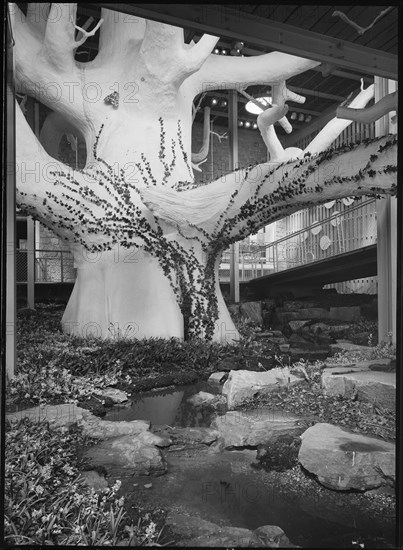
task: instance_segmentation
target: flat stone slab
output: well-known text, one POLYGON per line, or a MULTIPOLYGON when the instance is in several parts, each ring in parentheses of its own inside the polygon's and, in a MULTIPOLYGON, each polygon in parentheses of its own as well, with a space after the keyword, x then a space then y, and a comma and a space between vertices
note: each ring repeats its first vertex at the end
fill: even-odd
POLYGON ((315 319, 329 319, 329 311, 323 308, 310 308, 308 309, 300 309, 296 311, 276 311, 275 316, 280 324, 286 324, 290 322, 290 321, 303 320, 305 321, 315 319))
POLYGON ((109 398, 115 404, 120 404, 128 401, 128 396, 126 392, 110 387, 105 388, 94 391, 95 395, 99 396, 104 399, 109 398))
POLYGON ((107 439, 127 435, 136 435, 149 430, 150 426, 150 421, 141 420, 125 421, 109 421, 100 419, 99 417, 94 416, 80 421, 77 423, 82 429, 83 434, 98 439, 107 439))
POLYGON ((281 387, 288 386, 292 386, 303 382, 304 380, 292 374, 288 368, 276 368, 266 372, 250 371, 246 370, 230 371, 228 379, 225 383, 222 390, 222 394, 226 396, 228 409, 231 410, 248 400, 259 395, 267 394, 281 387))
POLYGON ((169 436, 175 443, 192 444, 201 444, 210 445, 216 441, 219 436, 219 432, 212 428, 203 427, 193 428, 189 427, 181 428, 177 428, 175 427, 165 431, 169 436))
POLYGON ((221 405, 226 403, 226 399, 221 395, 216 395, 206 392, 201 391, 186 400, 195 407, 209 406, 214 408, 221 405))
POLYGON ((167 518, 167 523, 173 531, 185 537, 185 540, 178 543, 178 546, 193 547, 242 547, 291 548, 296 547, 289 540, 282 529, 277 526, 272 526, 266 525, 252 531, 245 528, 226 526, 221 526, 209 521, 204 520, 200 518, 182 515, 175 513, 170 513, 167 518))
POLYGON ((31 408, 16 412, 11 412, 6 414, 6 420, 13 422, 17 422, 24 418, 28 418, 33 422, 40 422, 47 421, 51 427, 57 428, 60 427, 67 427, 80 421, 88 420, 96 418, 91 412, 74 404, 65 404, 38 406, 31 408))
POLYGON ((368 346, 364 346, 356 344, 346 341, 342 340, 338 340, 335 344, 330 344, 330 350, 333 355, 336 353, 345 351, 350 352, 357 352, 370 353, 373 348, 368 346))
POLYGON ((225 415, 216 417, 212 422, 211 427, 218 431, 220 440, 224 448, 244 447, 255 446, 268 443, 285 434, 298 435, 302 433, 305 428, 300 425, 301 418, 284 411, 276 411, 267 407, 262 407, 255 410, 239 411, 229 411, 225 415))
POLYGON ((307 429, 301 436, 302 442, 298 457, 300 464, 316 476, 321 484, 332 489, 339 490, 357 489, 362 491, 386 485, 393 485, 395 478, 395 446, 391 443, 376 438, 354 433, 340 427, 325 423, 319 423, 307 429))
POLYGON ((103 475, 102 477, 97 471, 92 470, 87 471, 80 472, 80 475, 84 482, 87 486, 94 489, 94 491, 98 493, 101 492, 108 487, 108 483, 103 475))
POLYGON ((92 467, 101 466, 105 467, 107 471, 112 471, 116 468, 130 470, 133 475, 163 475, 167 470, 167 465, 159 449, 154 445, 143 439, 141 434, 137 435, 128 435, 109 439, 88 449, 83 455, 92 467))
POLYGON ((368 402, 389 409, 395 409, 396 399, 396 373, 369 370, 367 362, 362 362, 352 367, 335 367, 327 368, 322 372, 321 383, 325 395, 332 396, 342 396, 346 398, 356 398, 361 401, 368 402))

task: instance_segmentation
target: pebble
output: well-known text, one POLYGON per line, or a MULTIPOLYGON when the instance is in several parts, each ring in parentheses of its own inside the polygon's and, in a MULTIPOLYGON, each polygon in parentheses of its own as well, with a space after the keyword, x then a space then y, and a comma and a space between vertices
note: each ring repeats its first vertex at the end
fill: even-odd
POLYGON ((144 488, 148 489, 152 488, 152 483, 147 483, 149 484, 144 484, 144 488))

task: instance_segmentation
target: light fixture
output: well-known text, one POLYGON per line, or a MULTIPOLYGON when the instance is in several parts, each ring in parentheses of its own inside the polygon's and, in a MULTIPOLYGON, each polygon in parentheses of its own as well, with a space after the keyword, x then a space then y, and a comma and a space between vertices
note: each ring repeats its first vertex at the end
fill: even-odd
POLYGON ((243 127, 244 123, 242 120, 239 120, 238 122, 238 126, 241 127, 243 127))
POLYGON ((225 99, 221 101, 220 104, 221 107, 227 107, 228 103, 225 99))
POLYGON ((214 54, 218 55, 219 53, 220 55, 220 49, 219 48, 215 48, 214 50, 214 54))
POLYGON ((227 55, 227 50, 223 49, 221 52, 221 55, 227 55))
POLYGON ((312 119, 312 116, 309 114, 308 114, 305 119, 305 122, 309 123, 312 119))
POLYGON ((254 122, 252 127, 254 128, 252 129, 257 129, 258 127, 257 123, 255 122, 254 122))
POLYGON ((249 121, 245 121, 245 122, 244 124, 245 128, 249 128, 250 126, 251 125, 249 121))
POLYGON ((300 113, 298 117, 298 121, 301 122, 303 122, 305 118, 304 114, 302 113, 300 113))
POLYGON ((297 118, 297 114, 296 112, 292 112, 290 116, 291 121, 292 120, 296 120, 297 118))
POLYGON ((218 99, 216 98, 212 98, 211 103, 212 106, 216 106, 218 103, 218 99))
POLYGON ((230 51, 230 54, 233 56, 240 56, 241 54, 241 50, 243 49, 244 45, 244 43, 238 40, 230 51))
POLYGON ((261 113, 267 106, 271 104, 271 97, 269 94, 268 96, 256 98, 256 102, 257 101, 262 104, 262 108, 259 108, 254 102, 250 101, 246 104, 245 108, 249 113, 257 115, 261 113))

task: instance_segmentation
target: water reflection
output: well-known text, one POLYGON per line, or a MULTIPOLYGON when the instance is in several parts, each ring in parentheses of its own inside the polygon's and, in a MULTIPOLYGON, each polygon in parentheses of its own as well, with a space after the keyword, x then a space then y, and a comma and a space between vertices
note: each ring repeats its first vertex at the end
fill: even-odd
POLYGON ((210 393, 217 393, 217 389, 202 382, 201 383, 164 390, 145 392, 134 397, 130 407, 115 407, 105 415, 104 420, 120 421, 143 420, 147 420, 151 421, 152 425, 164 425, 186 427, 208 427, 216 414, 224 414, 226 409, 222 406, 215 410, 212 406, 205 405, 196 407, 187 402, 190 397, 200 391, 206 391, 210 393))

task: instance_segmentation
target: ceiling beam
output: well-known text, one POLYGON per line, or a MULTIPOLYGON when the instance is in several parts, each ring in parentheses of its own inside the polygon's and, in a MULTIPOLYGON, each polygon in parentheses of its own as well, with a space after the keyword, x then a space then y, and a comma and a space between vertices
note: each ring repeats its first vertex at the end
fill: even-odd
POLYGON ((130 4, 123 3, 109 4, 100 3, 101 7, 186 28, 235 39, 259 46, 274 48, 279 51, 331 64, 343 68, 358 70, 365 73, 397 80, 397 56, 388 53, 310 31, 282 23, 250 15, 238 9, 230 9, 226 5, 206 4, 130 4))

